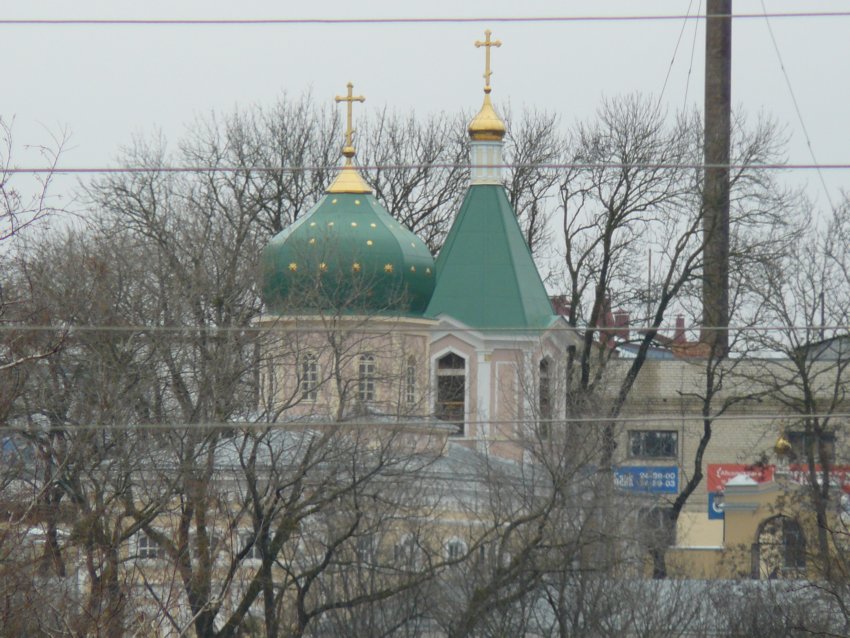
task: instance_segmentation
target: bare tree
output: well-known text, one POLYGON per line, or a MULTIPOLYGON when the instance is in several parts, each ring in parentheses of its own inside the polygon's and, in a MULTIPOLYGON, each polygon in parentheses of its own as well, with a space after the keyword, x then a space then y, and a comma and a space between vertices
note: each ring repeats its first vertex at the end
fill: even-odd
POLYGON ((845 243, 850 230, 847 204, 835 210, 822 229, 813 225, 807 232, 801 233, 785 254, 778 255, 756 272, 752 285, 758 296, 758 314, 761 324, 770 326, 771 330, 755 330, 749 336, 754 346, 777 354, 759 367, 756 373, 762 382, 768 385, 773 399, 787 411, 784 436, 791 447, 786 451, 804 472, 807 489, 817 520, 817 557, 821 573, 829 579, 834 567, 835 546, 830 534, 833 505, 838 496, 832 478, 832 467, 838 462, 836 451, 842 448, 835 443, 844 421, 832 415, 846 412, 850 350, 846 329, 839 327, 847 324, 850 282, 845 243))
POLYGON ((506 140, 506 162, 510 164, 504 184, 511 204, 521 224, 526 242, 533 255, 543 255, 549 247, 551 236, 550 222, 555 211, 559 181, 558 171, 552 166, 563 159, 564 146, 558 118, 554 113, 548 112, 525 111, 515 119, 509 111, 506 115, 508 132, 506 140))

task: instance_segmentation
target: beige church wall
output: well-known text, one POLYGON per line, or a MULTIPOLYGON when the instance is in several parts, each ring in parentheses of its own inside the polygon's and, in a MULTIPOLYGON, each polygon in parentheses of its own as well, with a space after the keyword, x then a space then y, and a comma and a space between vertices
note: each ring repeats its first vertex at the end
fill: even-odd
POLYGON ((523 371, 521 366, 522 352, 510 349, 500 349, 492 351, 491 360, 491 385, 490 394, 491 400, 490 412, 493 416, 492 431, 492 437, 496 439, 515 439, 519 429, 517 424, 523 417, 523 403, 525 399, 525 382, 520 378, 523 371))
POLYGON ((365 408, 381 413, 409 416, 430 414, 429 344, 431 339, 428 330, 435 322, 428 320, 406 318, 348 317, 324 321, 317 319, 269 317, 257 324, 269 330, 270 338, 262 355, 261 380, 264 396, 276 410, 284 409, 284 418, 323 417, 334 419, 339 415, 340 402, 344 401, 342 415, 350 415, 359 402, 359 367, 362 354, 374 356, 374 398, 365 408), (315 355, 317 366, 316 399, 304 398, 300 385, 301 362, 306 355, 315 355), (411 362, 416 366, 414 402, 406 401, 406 369, 411 362), (335 376, 336 361, 339 365, 339 380, 335 376))

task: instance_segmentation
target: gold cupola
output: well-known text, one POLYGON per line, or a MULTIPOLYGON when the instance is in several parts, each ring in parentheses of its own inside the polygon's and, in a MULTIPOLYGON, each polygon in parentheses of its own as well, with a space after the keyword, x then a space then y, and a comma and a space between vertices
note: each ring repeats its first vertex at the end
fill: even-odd
POLYGON ((468 129, 470 137, 473 141, 499 142, 503 139, 506 132, 506 126, 493 107, 490 97, 491 90, 490 79, 492 72, 490 66, 490 51, 492 47, 500 47, 502 43, 498 40, 491 40, 491 30, 485 30, 485 41, 475 41, 476 48, 485 47, 484 100, 480 110, 470 123, 468 129))
POLYGON ((470 185, 498 184, 502 182, 502 142, 506 132, 506 126, 493 107, 490 97, 491 90, 490 79, 492 72, 490 66, 490 57, 491 47, 501 47, 501 41, 491 39, 491 30, 485 30, 485 41, 475 41, 476 48, 485 47, 484 101, 480 110, 468 126, 470 138, 470 185))
POLYGON ((783 432, 777 440, 774 446, 774 451, 778 457, 784 457, 790 453, 792 449, 792 445, 783 432))
POLYGON ((365 102, 365 96, 353 96, 353 83, 349 82, 347 86, 347 96, 335 96, 335 102, 347 102, 347 122, 345 134, 345 143, 342 150, 342 155, 346 158, 344 165, 333 182, 327 189, 326 193, 347 193, 362 194, 371 193, 372 190, 362 177, 352 161, 356 153, 353 143, 352 111, 354 102, 365 102))
POLYGON ((484 97, 484 102, 480 110, 473 120, 469 124, 468 130, 470 137, 473 141, 502 141, 506 132, 506 128, 504 123, 495 111, 492 105, 489 94, 484 97))

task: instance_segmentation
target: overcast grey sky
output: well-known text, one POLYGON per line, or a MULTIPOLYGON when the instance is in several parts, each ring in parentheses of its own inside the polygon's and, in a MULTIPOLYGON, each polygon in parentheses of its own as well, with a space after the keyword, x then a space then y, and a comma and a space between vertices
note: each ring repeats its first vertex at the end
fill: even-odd
MULTIPOLYGON (((422 113, 477 108, 480 103, 483 53, 471 44, 489 27, 504 45, 493 54, 494 103, 557 110, 566 123, 591 115, 603 97, 635 91, 659 94, 681 32, 685 28, 663 98, 670 109, 702 104, 704 22, 672 20, 652 22, 597 22, 227 26, 0 26, 0 45, 4 73, 0 112, 4 119, 15 118, 15 135, 18 145, 47 143, 49 132, 66 126, 73 138, 61 164, 77 166, 111 165, 120 146, 160 129, 168 141, 176 141, 187 123, 212 111, 230 111, 237 105, 270 104, 284 91, 295 95, 310 90, 316 99, 333 99, 350 79, 370 110, 385 106, 422 113)), ((428 2, 352 1, 299 2, 191 0, 36 2, 31 0, 2 0, 0 18, 132 18, 136 19, 442 17, 674 14, 705 12, 705 3, 696 0, 544 2, 432 0, 428 2)), ((820 163, 850 163, 850 17, 830 18, 774 18, 769 20, 820 163)), ((733 103, 754 114, 762 109, 787 125, 791 138, 788 160, 808 164, 811 158, 764 19, 736 20, 733 27, 733 103)), ((850 1, 764 0, 769 12, 850 11, 850 1)), ((841 186, 850 187, 850 171, 831 171, 825 175, 834 201, 841 186)), ((761 13, 761 0, 735 0, 735 13, 761 13)), ((797 175, 809 183, 812 196, 826 202, 815 173, 797 175)), ((39 159, 20 151, 15 163, 33 165, 39 159)))

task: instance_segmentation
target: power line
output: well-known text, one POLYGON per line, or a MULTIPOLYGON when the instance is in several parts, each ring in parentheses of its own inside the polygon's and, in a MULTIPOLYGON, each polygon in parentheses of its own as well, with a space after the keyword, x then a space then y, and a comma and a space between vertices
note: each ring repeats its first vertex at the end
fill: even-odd
MULTIPOLYGON (((628 343, 636 343, 643 340, 645 332, 668 333, 675 330, 675 326, 660 326, 656 328, 641 325, 621 326, 555 326, 539 328, 529 327, 493 327, 467 328, 439 326, 417 326, 392 325, 381 328, 366 322, 404 323, 406 317, 388 317, 377 315, 364 316, 340 314, 333 315, 316 313, 312 315, 286 315, 273 325, 222 326, 195 326, 86 324, 20 324, 0 323, 0 333, 31 332, 95 333, 100 332, 125 333, 170 333, 174 334, 197 333, 211 334, 246 333, 308 333, 312 334, 353 333, 360 335, 383 335, 396 332, 427 333, 438 333, 450 331, 454 333, 528 333, 583 332, 589 330, 602 333, 618 333, 627 330, 638 335, 628 343), (327 321, 330 325, 316 325, 327 321)), ((827 331, 850 332, 850 325, 801 325, 707 326, 695 325, 684 329, 689 330, 732 332, 789 332, 808 331, 816 333, 827 331)))
MULTIPOLYGON (((555 325, 545 328, 513 328, 509 327, 461 328, 441 326, 403 325, 405 318, 388 318, 378 316, 318 315, 289 315, 270 325, 224 326, 178 326, 91 324, 79 325, 22 324, 6 323, 0 324, 0 332, 11 336, 38 333, 59 333, 61 339, 78 334, 93 334, 104 333, 139 336, 146 334, 182 335, 213 337, 220 335, 239 335, 258 336, 262 334, 298 335, 309 334, 354 333, 353 340, 364 340, 389 334, 436 334, 445 332, 483 334, 511 334, 518 338, 533 338, 537 335, 560 333, 582 334, 586 331, 617 334, 627 330, 635 337, 622 341, 619 345, 639 345, 650 331, 661 338, 677 329, 673 325, 654 327, 633 325, 628 328, 611 326, 555 325), (321 322, 332 322, 331 326, 323 326, 321 322)), ((850 330, 850 325, 821 326, 799 326, 777 325, 773 326, 688 326, 685 331, 744 333, 750 332, 786 334, 804 332, 820 335, 825 330, 847 335, 850 330)), ((758 350, 764 353, 773 353, 774 356, 755 357, 750 355, 751 359, 780 362, 786 360, 776 356, 780 351, 758 350)), ((818 337, 810 346, 830 340, 818 337)))
POLYGON ((729 18, 740 20, 772 18, 781 19, 820 18, 835 18, 850 17, 850 11, 748 13, 699 15, 679 14, 540 16, 409 17, 342 18, 276 18, 168 19, 6 19, 0 20, 0 26, 232 26, 339 25, 365 24, 382 25, 406 24, 521 23, 617 22, 677 21, 682 20, 704 20, 708 18, 729 18))
MULTIPOLYGON (((803 118, 799 104, 794 91, 775 36, 767 14, 766 8, 763 0, 761 0, 761 5, 765 13, 765 22, 782 72, 799 122, 813 163, 817 165, 817 160, 805 122, 803 118)), ((821 169, 816 171, 830 207, 835 208, 821 169)))
MULTIPOLYGON (((0 432, 49 433, 53 431, 163 431, 181 429, 204 430, 235 429, 250 430, 305 430, 327 428, 350 428, 379 427, 394 428, 417 427, 433 427, 440 422, 420 416, 409 417, 383 416, 373 420, 363 419, 339 421, 307 418, 298 420, 268 422, 254 421, 175 423, 141 423, 133 424, 111 423, 79 423, 53 427, 0 425, 0 432)), ((696 412, 692 414, 681 413, 673 415, 660 413, 637 416, 598 417, 580 416, 556 419, 541 419, 537 418, 469 420, 470 425, 525 425, 529 426, 546 423, 556 426, 563 425, 595 424, 600 425, 623 424, 702 422, 706 419, 716 422, 730 422, 751 421, 768 422, 780 420, 806 419, 850 419, 850 413, 844 412, 805 413, 785 412, 749 413, 708 416, 696 412)), ((483 440, 522 443, 522 439, 506 437, 483 437, 483 440)))
MULTIPOLYGON (((659 94, 658 105, 660 107, 664 93, 666 89, 677 55, 687 24, 687 20, 684 20, 675 45, 672 57, 668 66, 662 88, 659 94)), ((689 4, 686 13, 687 17, 691 15, 691 11, 693 0, 689 0, 689 4)))
MULTIPOLYGON (((718 168, 736 170, 850 170, 850 163, 741 163, 719 164, 691 163, 655 163, 649 162, 627 163, 612 162, 608 163, 578 162, 548 163, 510 163, 487 165, 448 162, 444 163, 420 163, 357 165, 358 170, 366 171, 435 169, 448 170, 479 168, 501 169, 522 168, 546 170, 593 169, 646 169, 655 170, 692 169, 697 170, 718 168)), ((166 173, 292 173, 342 170, 343 166, 313 165, 299 166, 253 166, 249 167, 229 166, 146 166, 124 167, 22 167, 0 168, 0 174, 143 174, 166 173)))
MULTIPOLYGON (((687 109, 687 101, 692 74, 694 58, 696 47, 698 28, 698 23, 694 22, 693 38, 692 43, 691 53, 690 57, 683 102, 683 109, 687 109)), ((700 1, 697 11, 699 15, 701 12, 701 0, 700 1)))

